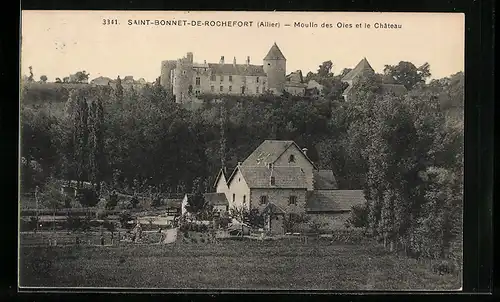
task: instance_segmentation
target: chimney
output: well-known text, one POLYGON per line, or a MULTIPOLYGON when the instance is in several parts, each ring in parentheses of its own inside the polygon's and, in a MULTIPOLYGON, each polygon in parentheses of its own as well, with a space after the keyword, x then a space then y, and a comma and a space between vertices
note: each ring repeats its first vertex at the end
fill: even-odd
POLYGON ((206 60, 204 60, 204 64, 206 65, 206 60))
POLYGON ((246 65, 250 65, 250 56, 247 56, 246 63, 246 65))
POLYGON ((238 162, 237 166, 240 167, 241 166, 241 162, 238 162))
POLYGON ((193 54, 192 52, 188 52, 187 55, 187 60, 191 63, 193 63, 193 54))
POLYGON ((224 56, 221 56, 220 60, 220 64, 224 64, 224 56))
POLYGON ((234 57, 233 60, 233 65, 236 66, 236 57, 234 57))
POLYGON ((307 156, 307 153, 308 149, 307 148, 303 148, 302 150, 305 155, 307 156))

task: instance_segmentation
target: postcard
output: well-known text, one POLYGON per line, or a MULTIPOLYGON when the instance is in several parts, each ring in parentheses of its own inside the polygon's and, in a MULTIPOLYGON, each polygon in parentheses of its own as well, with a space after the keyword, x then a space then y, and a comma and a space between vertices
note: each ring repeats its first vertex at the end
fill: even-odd
POLYGON ((456 291, 462 288, 464 125, 464 13, 254 12, 234 11, 23 11, 21 24, 19 242, 19 289, 138 289, 242 291, 246 290, 411 291, 456 291))

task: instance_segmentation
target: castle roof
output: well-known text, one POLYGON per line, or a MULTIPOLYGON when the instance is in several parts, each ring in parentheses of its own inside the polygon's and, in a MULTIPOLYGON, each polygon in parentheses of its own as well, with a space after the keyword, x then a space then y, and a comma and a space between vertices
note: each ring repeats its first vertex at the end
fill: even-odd
POLYGON ((228 64, 208 63, 208 66, 211 70, 213 74, 218 75, 232 75, 253 76, 266 76, 262 65, 258 65, 236 64, 228 64))
POLYGON ((364 72, 368 71, 369 72, 374 72, 373 68, 371 66, 365 57, 356 65, 357 66, 353 69, 342 78, 342 81, 351 81, 356 77, 364 72))
POLYGON ((272 47, 270 49, 268 53, 264 58, 264 60, 286 60, 286 59, 283 54, 275 42, 272 47))
POLYGON ((286 76, 286 80, 289 82, 296 83, 303 83, 303 78, 302 71, 300 70, 296 70, 298 71, 295 71, 286 76))
POLYGON ((306 201, 306 211, 311 212, 343 212, 350 211, 353 206, 358 205, 363 205, 366 201, 364 194, 362 190, 314 190, 308 194, 306 201))

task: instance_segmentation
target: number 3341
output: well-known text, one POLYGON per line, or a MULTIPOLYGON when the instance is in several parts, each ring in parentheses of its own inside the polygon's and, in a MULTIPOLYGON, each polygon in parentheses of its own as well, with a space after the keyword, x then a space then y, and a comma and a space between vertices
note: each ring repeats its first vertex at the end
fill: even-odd
POLYGON ((116 19, 103 19, 102 21, 102 25, 118 25, 118 20, 116 19))

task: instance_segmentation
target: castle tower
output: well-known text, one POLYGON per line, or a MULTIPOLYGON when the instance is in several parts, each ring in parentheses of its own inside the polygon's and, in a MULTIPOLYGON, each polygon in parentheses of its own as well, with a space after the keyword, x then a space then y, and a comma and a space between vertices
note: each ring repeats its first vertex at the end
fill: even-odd
POLYGON ((169 60, 165 61, 162 61, 161 66, 160 82, 161 86, 165 88, 168 92, 173 93, 173 88, 172 84, 173 76, 173 71, 176 67, 176 63, 177 64, 175 60, 169 60))
POLYGON ((267 75, 268 81, 268 89, 278 94, 282 93, 284 89, 286 72, 286 59, 275 42, 270 49, 268 53, 263 60, 263 67, 264 71, 267 75))
POLYGON ((193 55, 191 52, 188 52, 186 57, 177 60, 176 64, 176 68, 174 69, 173 90, 173 94, 177 103, 182 103, 190 99, 191 95, 193 92, 193 55))

